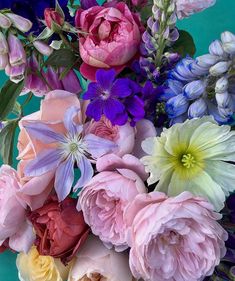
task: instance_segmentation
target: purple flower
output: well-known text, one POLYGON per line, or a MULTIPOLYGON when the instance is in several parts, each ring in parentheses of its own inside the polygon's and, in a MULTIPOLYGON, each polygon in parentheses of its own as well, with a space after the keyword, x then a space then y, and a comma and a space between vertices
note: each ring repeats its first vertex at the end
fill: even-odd
POLYGON ((33 177, 39 176, 51 171, 55 171, 55 189, 60 201, 64 200, 70 192, 74 181, 74 167, 75 162, 80 170, 81 175, 73 189, 75 191, 79 188, 84 186, 92 177, 94 172, 91 163, 92 162, 105 154, 113 151, 117 147, 113 142, 96 136, 92 134, 85 135, 83 125, 75 124, 74 119, 78 113, 79 109, 76 107, 71 107, 66 112, 64 118, 64 125, 67 131, 64 135, 56 132, 42 122, 33 122, 29 125, 25 126, 26 131, 37 139, 46 144, 53 144, 52 148, 43 150, 35 159, 29 162, 25 169, 26 176, 33 177))
POLYGON ((87 92, 84 92, 83 99, 91 101, 87 108, 86 114, 93 119, 98 122, 103 114, 110 120, 113 125, 124 125, 128 119, 128 115, 125 107, 123 103, 123 99, 131 95, 132 92, 129 86, 129 80, 125 78, 115 79, 116 71, 112 69, 107 71, 103 70, 98 70, 96 73, 96 82, 92 82, 89 84, 87 92))

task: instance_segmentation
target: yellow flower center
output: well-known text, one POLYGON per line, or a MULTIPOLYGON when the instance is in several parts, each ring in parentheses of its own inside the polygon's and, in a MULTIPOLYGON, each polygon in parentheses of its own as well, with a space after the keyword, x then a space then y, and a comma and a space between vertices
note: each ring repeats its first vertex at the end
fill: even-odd
POLYGON ((188 169, 193 168, 195 165, 196 161, 194 157, 194 156, 189 153, 188 154, 184 154, 182 157, 181 162, 184 164, 182 165, 188 169))

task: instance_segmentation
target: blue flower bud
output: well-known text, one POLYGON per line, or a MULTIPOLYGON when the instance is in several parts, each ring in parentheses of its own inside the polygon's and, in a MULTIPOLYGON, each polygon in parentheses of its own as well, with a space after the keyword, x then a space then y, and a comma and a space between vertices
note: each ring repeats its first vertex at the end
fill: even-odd
POLYGON ((221 41, 217 40, 214 41, 210 44, 209 49, 210 54, 214 56, 218 56, 220 57, 224 55, 225 54, 223 48, 221 41))
POLYGON ((234 42, 235 40, 235 35, 232 33, 228 31, 226 31, 222 33, 221 36, 221 40, 223 44, 230 43, 230 42, 234 42))
POLYGON ((219 94, 222 93, 226 92, 228 88, 229 84, 228 78, 225 76, 217 80, 215 87, 215 92, 219 94))
POLYGON ((224 118, 228 118, 232 116, 234 112, 233 112, 232 108, 229 107, 225 108, 221 107, 218 107, 218 111, 220 115, 224 118))
POLYGON ((205 91, 206 87, 206 83, 204 81, 200 80, 196 80, 191 82, 186 85, 185 86, 183 92, 184 96, 189 100, 193 100, 199 98, 205 91))
POLYGON ((177 95, 181 94, 183 90, 183 86, 184 86, 182 82, 176 80, 168 79, 167 81, 167 85, 174 94, 177 95))
POLYGON ((224 93, 217 94, 215 95, 216 99, 216 101, 219 107, 224 107, 222 108, 231 107, 232 103, 232 99, 229 93, 228 92, 224 92, 224 93))
POLYGON ((220 62, 219 62, 212 66, 209 70, 210 74, 213 76, 219 76, 227 72, 231 64, 231 62, 229 61, 222 61, 220 62))
POLYGON ((191 104, 188 110, 188 115, 190 119, 193 118, 198 118, 203 116, 207 114, 207 105, 203 98, 201 98, 197 100, 191 104))
POLYGON ((174 118, 183 114, 188 110, 189 103, 187 99, 181 94, 176 96, 171 98, 171 99, 167 101, 166 106, 166 111, 169 117, 170 118, 174 118))

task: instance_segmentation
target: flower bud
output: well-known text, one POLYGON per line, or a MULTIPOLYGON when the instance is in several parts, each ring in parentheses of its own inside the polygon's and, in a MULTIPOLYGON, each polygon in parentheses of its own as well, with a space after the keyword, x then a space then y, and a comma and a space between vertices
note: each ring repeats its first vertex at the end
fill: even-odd
POLYGON ((222 107, 218 107, 218 111, 220 115, 224 118, 228 118, 233 115, 234 111, 233 113, 232 107, 228 107, 224 108, 222 107))
POLYGON ((9 18, 4 15, 5 14, 0 13, 0 27, 6 29, 8 29, 11 25, 12 23, 9 18))
POLYGON ((218 76, 227 72, 231 64, 231 62, 229 61, 222 61, 215 64, 215 65, 211 67, 209 71, 212 76, 218 76))
POLYGON ((183 114, 187 111, 189 104, 188 100, 181 94, 176 96, 171 98, 171 99, 167 101, 166 106, 166 111, 168 115, 170 118, 174 118, 183 114))
POLYGON ((8 44, 4 34, 1 32, 0 33, 0 55, 7 54, 8 52, 8 44))
POLYGON ((26 64, 20 64, 22 65, 10 66, 12 65, 7 65, 5 71, 8 76, 9 76, 11 81, 15 83, 18 83, 24 79, 24 74, 26 66, 26 64))
POLYGON ((26 63, 26 54, 24 50, 23 46, 20 40, 14 35, 10 33, 8 37, 9 55, 9 60, 11 65, 14 66, 21 65, 22 63, 26 63))
POLYGON ((229 82, 226 76, 223 77, 217 80, 215 87, 215 92, 219 94, 224 93, 226 91, 227 91, 229 84, 229 82))
POLYGON ((224 52, 223 47, 221 41, 217 40, 216 40, 212 42, 209 47, 209 51, 211 55, 216 56, 220 56, 220 57, 224 55, 224 52))
POLYGON ((232 103, 232 99, 229 93, 227 92, 225 92, 221 94, 217 94, 216 92, 216 101, 219 107, 223 107, 224 108, 229 107, 232 103))
MULTIPOLYGON (((79 79, 78 78, 76 74, 73 70, 70 70, 67 74, 62 80, 61 78, 62 85, 64 90, 78 95, 82 90, 79 79)), ((64 69, 59 70, 62 72, 63 70, 64 69)))
POLYGON ((53 23, 57 25, 58 27, 62 27, 64 23, 64 17, 59 13, 52 8, 46 8, 44 12, 44 15, 47 27, 51 29, 52 29, 53 25, 53 23))
POLYGON ((29 20, 19 15, 17 15, 13 13, 7 13, 6 15, 12 22, 15 27, 19 30, 23 32, 28 32, 32 27, 32 22, 29 20))
POLYGON ((184 88, 183 93, 185 97, 189 100, 193 100, 199 98, 205 91, 206 87, 206 83, 204 81, 200 80, 196 80, 187 84, 184 88))
POLYGON ((221 36, 221 40, 223 44, 229 43, 231 42, 235 42, 235 35, 232 33, 228 31, 226 31, 222 33, 221 36))
POLYGON ((219 61, 220 58, 218 56, 210 55, 212 54, 208 54, 204 55, 197 57, 196 61, 198 65, 202 67, 206 67, 208 68, 212 66, 219 61))
POLYGON ((234 55, 235 53, 235 41, 229 43, 223 44, 224 51, 229 54, 232 55, 234 55))
POLYGON ((36 40, 38 41, 34 41, 33 43, 34 47, 43 55, 46 56, 50 56, 52 54, 53 50, 53 48, 52 48, 42 41, 36 40))
POLYGON ((205 115, 206 115, 207 111, 207 105, 203 98, 201 98, 197 100, 190 105, 188 111, 188 115, 190 119, 193 118, 199 118, 205 115))
POLYGON ((8 54, 0 54, 0 70, 4 70, 8 64, 9 62, 8 58, 8 54))

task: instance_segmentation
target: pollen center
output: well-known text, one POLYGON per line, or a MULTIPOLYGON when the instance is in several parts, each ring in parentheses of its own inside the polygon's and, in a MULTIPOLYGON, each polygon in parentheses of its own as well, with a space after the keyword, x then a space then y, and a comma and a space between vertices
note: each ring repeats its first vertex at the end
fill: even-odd
POLYGON ((69 146, 70 152, 72 153, 77 152, 79 148, 77 143, 71 143, 69 146))
POLYGON ((193 168, 195 165, 196 161, 193 155, 189 153, 188 154, 184 154, 182 157, 181 162, 182 162, 184 167, 188 169, 193 168))

